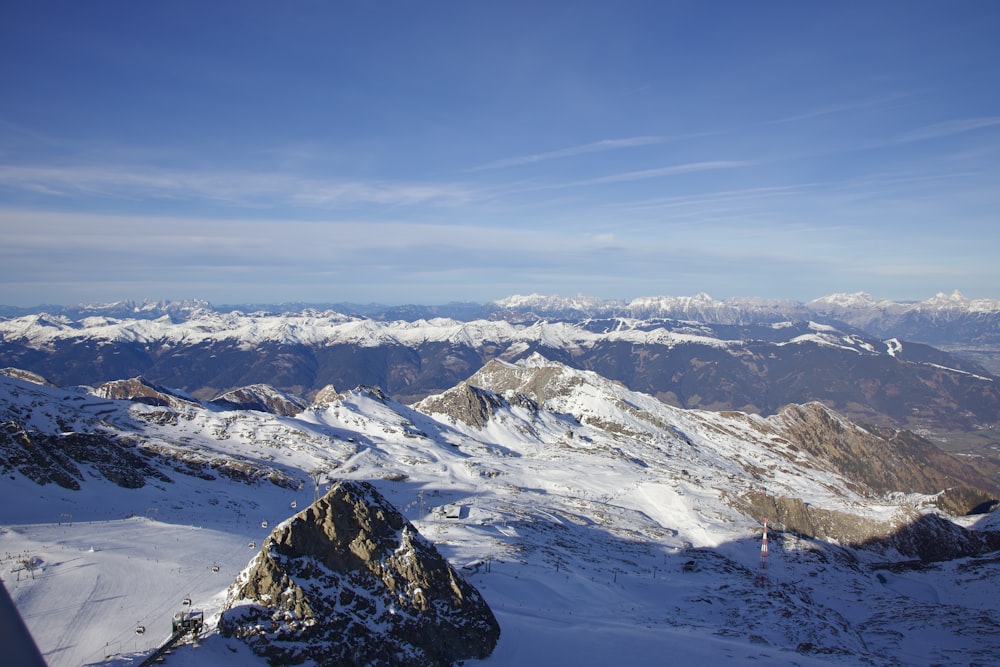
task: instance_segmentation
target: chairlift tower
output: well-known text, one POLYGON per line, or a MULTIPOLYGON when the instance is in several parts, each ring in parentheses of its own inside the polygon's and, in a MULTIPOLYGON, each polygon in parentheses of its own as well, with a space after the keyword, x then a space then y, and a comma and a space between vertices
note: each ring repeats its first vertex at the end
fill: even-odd
POLYGON ((311 476, 314 482, 314 502, 318 501, 320 497, 321 480, 325 472, 322 468, 316 468, 311 472, 311 476))

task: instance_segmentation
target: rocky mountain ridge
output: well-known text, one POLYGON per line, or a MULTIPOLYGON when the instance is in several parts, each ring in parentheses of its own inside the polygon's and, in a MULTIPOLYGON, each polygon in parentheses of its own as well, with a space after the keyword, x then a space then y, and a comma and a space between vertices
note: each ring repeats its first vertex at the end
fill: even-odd
MULTIPOLYGON (((430 320, 385 322, 329 312, 272 314, 214 313, 200 310, 188 320, 89 317, 79 320, 34 315, 0 321, 0 364, 25 369, 64 385, 120 382, 120 378, 143 377, 151 384, 172 387, 204 400, 244 401, 225 397, 226 392, 265 383, 281 393, 289 411, 300 407, 289 397, 310 397, 324 386, 376 385, 407 403, 452 387, 494 357, 513 362, 537 352, 578 368, 592 370, 680 407, 772 414, 788 403, 822 402, 856 420, 934 432, 964 431, 989 434, 1000 421, 1000 383, 982 366, 928 346, 899 340, 874 338, 846 325, 834 326, 811 321, 746 324, 711 324, 672 319, 592 318, 580 321, 430 320)), ((275 397, 245 397, 249 402, 280 399, 275 397)))
MULTIPOLYGON (((194 539, 171 546, 188 556, 166 560, 166 541, 146 566, 179 581, 175 595, 210 577, 213 558, 246 566, 248 538, 264 549, 232 595, 227 613, 207 583, 201 587, 206 619, 232 618, 231 636, 210 633, 197 651, 249 665, 259 658, 234 636, 266 640, 281 660, 294 658, 312 636, 305 620, 319 591, 330 605, 334 590, 352 592, 336 612, 363 611, 342 621, 360 634, 395 623, 388 610, 327 566, 304 545, 324 543, 313 528, 285 537, 290 508, 338 481, 367 482, 398 509, 481 594, 504 630, 491 658, 504 665, 527 664, 542 644, 564 653, 596 632, 626 648, 637 642, 695 642, 713 655, 764 651, 779 665, 832 656, 886 667, 993 654, 1000 646, 991 633, 1000 611, 975 591, 994 582, 995 515, 959 516, 998 494, 962 478, 963 463, 951 456, 948 466, 920 459, 926 443, 903 431, 862 428, 820 404, 794 406, 771 416, 679 409, 596 374, 531 354, 515 363, 494 360, 447 391, 407 406, 377 388, 333 389, 292 417, 201 403, 164 405, 104 398, 81 388, 63 390, 3 374, 0 380, 2 419, 39 434, 76 433, 130 438, 135 452, 169 479, 147 478, 140 488, 123 488, 91 462, 79 462, 80 490, 67 490, 32 478, 30 468, 12 467, 0 477, 1 497, 36 499, 30 505, 3 504, 5 523, 21 525, 35 512, 37 548, 61 578, 86 546, 53 553, 72 536, 50 524, 58 515, 88 522, 85 540, 106 520, 155 510, 155 518, 128 524, 149 539, 176 524, 197 524, 194 539), (762 517, 771 520, 773 586, 763 593, 756 574, 762 517), (950 593, 913 598, 909 581, 882 566, 909 567, 912 560, 923 565, 909 574, 950 593), (231 536, 227 550, 200 552, 212 527, 231 536), (906 655, 930 627, 942 640, 913 660, 906 655), (568 641, 559 629, 569 624, 587 630, 568 641), (270 542, 260 519, 279 526, 270 542), (226 476, 222 462, 247 474, 226 476)), ((98 544, 81 574, 133 562, 98 544)), ((75 616, 74 636, 105 641, 97 613, 75 616)), ((329 525, 351 545, 360 535, 324 510, 311 525, 329 525)), ((42 588, 20 602, 49 629, 54 616, 44 613, 42 588)), ((405 539, 389 521, 386 556, 366 560, 389 563, 405 539)), ((382 538, 365 540, 357 553, 375 555, 382 538)), ((76 604, 75 588, 63 588, 58 604, 76 604)), ((0 533, 0 548, 21 537, 19 529, 0 533)), ((64 630, 50 633, 49 655, 60 648, 64 630)), ((343 506, 345 519, 363 511, 352 501, 343 506)), ((117 608, 126 602, 110 589, 101 589, 117 608)), ((353 560, 351 546, 337 558, 353 560)), ((129 612, 128 621, 151 612, 129 612)))

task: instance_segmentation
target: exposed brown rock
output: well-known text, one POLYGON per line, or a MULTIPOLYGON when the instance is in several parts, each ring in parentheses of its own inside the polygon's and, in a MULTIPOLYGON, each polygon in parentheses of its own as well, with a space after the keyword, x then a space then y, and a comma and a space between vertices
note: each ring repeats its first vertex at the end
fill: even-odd
POLYGON ((917 513, 891 521, 877 521, 846 513, 809 506, 800 499, 770 496, 764 493, 752 492, 742 497, 736 504, 752 516, 769 519, 773 527, 808 537, 837 542, 842 545, 872 549, 926 562, 944 561, 962 557, 980 556, 1000 548, 1000 532, 968 530, 938 515, 917 513))
POLYGON ((341 481, 333 486, 327 495, 276 528, 230 589, 227 607, 220 620, 220 631, 247 641, 254 652, 267 658, 271 665, 300 664, 308 658, 320 665, 392 665, 443 666, 468 658, 485 658, 493 649, 501 632, 495 618, 479 593, 455 572, 443 557, 369 483, 341 481))
POLYGON ((252 410, 270 413, 281 416, 294 416, 303 410, 306 406, 305 402, 300 399, 265 384, 256 384, 231 390, 213 399, 211 403, 225 409, 234 410, 252 410))
POLYGON ((181 397, 166 389, 151 384, 141 377, 124 380, 116 380, 104 383, 95 390, 95 395, 108 399, 129 400, 155 406, 178 408, 197 405, 196 403, 181 397))
MULTIPOLYGON (((998 490, 984 477, 965 464, 909 431, 873 426, 863 428, 845 419, 822 404, 814 402, 803 405, 790 405, 766 420, 788 443, 805 452, 823 467, 830 467, 843 476, 860 492, 882 494, 893 492, 935 494, 950 488, 972 486, 992 494, 998 490)), ((963 514, 986 498, 985 494, 966 507, 950 506, 948 510, 963 514)))
POLYGON ((135 443, 126 438, 100 433, 85 433, 69 432, 48 434, 26 429, 17 422, 0 422, 0 472, 5 473, 15 470, 42 486, 51 482, 69 490, 80 490, 82 481, 86 479, 83 470, 89 469, 91 473, 104 478, 121 487, 133 489, 143 487, 149 478, 168 483, 172 480, 142 458, 135 443))

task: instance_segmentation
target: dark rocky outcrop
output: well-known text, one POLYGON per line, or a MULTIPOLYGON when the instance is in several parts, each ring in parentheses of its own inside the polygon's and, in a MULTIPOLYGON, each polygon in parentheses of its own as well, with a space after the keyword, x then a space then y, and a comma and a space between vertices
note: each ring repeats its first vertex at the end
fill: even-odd
MULTIPOLYGON (((509 407, 508 402, 495 392, 463 382, 453 389, 436 396, 431 397, 418 404, 419 409, 426 412, 446 415, 454 422, 461 422, 473 427, 482 429, 499 408, 509 407)), ((537 413, 537 405, 533 410, 537 413)))
POLYGON ((960 558, 982 556, 1000 549, 1000 532, 969 530, 935 514, 924 514, 892 531, 886 536, 857 546, 894 550, 903 555, 918 559, 924 563, 950 560, 960 558))
POLYGON ((806 537, 838 542, 842 545, 870 549, 895 557, 911 558, 925 563, 980 556, 1000 549, 1000 532, 970 530, 934 514, 919 514, 915 512, 909 517, 902 517, 894 521, 877 521, 842 512, 813 507, 799 499, 769 496, 763 493, 754 492, 745 495, 736 504, 753 517, 769 519, 776 528, 806 537))
POLYGON ((355 665, 397 665, 442 666, 470 658, 483 658, 491 653, 499 637, 499 625, 479 592, 459 576, 430 543, 368 483, 343 481, 335 484, 327 495, 276 528, 266 540, 262 549, 232 585, 219 625, 221 633, 240 638, 272 665, 300 664, 308 660, 324 666, 355 665))
POLYGON ((121 487, 133 489, 143 487, 150 478, 169 483, 169 478, 145 460, 133 441, 101 433, 82 433, 72 432, 48 434, 26 429, 15 422, 0 423, 0 472, 5 474, 15 470, 40 485, 52 483, 71 490, 79 490, 85 477, 83 470, 88 469, 96 476, 104 478, 121 487))

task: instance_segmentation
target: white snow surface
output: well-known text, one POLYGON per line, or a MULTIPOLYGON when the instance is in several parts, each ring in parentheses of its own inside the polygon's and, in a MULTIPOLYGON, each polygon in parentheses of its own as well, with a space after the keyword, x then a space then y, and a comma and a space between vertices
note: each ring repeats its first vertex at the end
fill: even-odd
MULTIPOLYGON (((287 419, 256 412, 164 408, 104 399, 0 376, 2 403, 30 427, 132 433, 143 442, 202 462, 232 457, 301 480, 300 489, 192 476, 161 466, 171 479, 130 491, 94 477, 85 465, 81 491, 37 485, 15 472, 0 478, 0 574, 50 667, 135 665, 169 635, 170 619, 186 598, 205 612, 208 628, 198 647, 183 644, 164 663, 173 666, 264 665, 238 640, 224 638, 213 630, 228 586, 256 553, 270 529, 314 500, 313 480, 362 479, 373 482, 483 595, 501 624, 501 640, 489 659, 465 663, 496 666, 705 664, 850 665, 998 664, 1000 652, 996 564, 950 563, 907 573, 872 572, 864 563, 887 557, 773 532, 766 583, 758 584, 761 525, 725 501, 752 488, 801 499, 816 506, 887 520, 920 507, 927 497, 861 498, 833 473, 811 467, 809 460, 767 434, 768 418, 679 410, 590 373, 554 364, 536 355, 516 366, 495 364, 496 374, 546 370, 550 377, 538 412, 506 404, 481 429, 359 388, 287 419), (18 568, 27 559, 34 570, 18 568)), ((314 321, 333 327, 346 322, 323 316, 314 321)))

